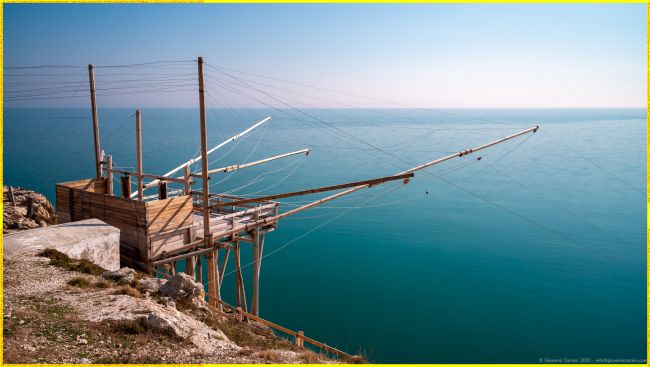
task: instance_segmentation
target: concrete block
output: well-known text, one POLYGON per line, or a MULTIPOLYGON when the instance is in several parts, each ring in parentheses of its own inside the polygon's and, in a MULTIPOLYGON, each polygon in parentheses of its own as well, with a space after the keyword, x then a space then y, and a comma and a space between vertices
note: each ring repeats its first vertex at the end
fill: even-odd
POLYGON ((114 271, 120 269, 120 230, 97 219, 79 221, 56 225, 3 235, 4 249, 4 257, 8 258, 27 253, 34 253, 47 248, 55 249, 75 259, 86 259, 108 270, 114 271))

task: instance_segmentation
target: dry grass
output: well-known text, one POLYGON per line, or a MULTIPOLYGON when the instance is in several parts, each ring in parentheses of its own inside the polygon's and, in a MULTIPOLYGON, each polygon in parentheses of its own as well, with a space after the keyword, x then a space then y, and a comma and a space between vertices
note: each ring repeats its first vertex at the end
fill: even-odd
POLYGON ((315 364, 322 363, 321 356, 311 351, 304 351, 306 352, 302 353, 299 357, 302 362, 306 364, 315 364))
POLYGON ((95 282, 93 286, 96 288, 104 289, 109 288, 113 285, 112 284, 104 280, 100 280, 96 282, 95 282))
POLYGON ((271 350, 265 350, 257 353, 257 356, 271 363, 282 363, 286 362, 284 357, 279 353, 277 351, 271 350))
POLYGON ((360 355, 354 355, 356 356, 351 356, 343 359, 343 362, 347 364, 366 364, 368 363, 367 359, 360 355))
POLYGON ((141 317, 140 319, 128 321, 121 321, 112 323, 111 327, 113 332, 126 334, 133 335, 142 334, 151 330, 141 317))
POLYGON ((112 293, 115 295, 127 295, 136 298, 143 298, 142 294, 136 289, 131 287, 132 286, 124 285, 126 286, 122 286, 112 293))
POLYGON ((89 280, 83 277, 77 277, 70 279, 67 283, 68 285, 77 287, 82 288, 87 288, 91 286, 91 284, 89 280))

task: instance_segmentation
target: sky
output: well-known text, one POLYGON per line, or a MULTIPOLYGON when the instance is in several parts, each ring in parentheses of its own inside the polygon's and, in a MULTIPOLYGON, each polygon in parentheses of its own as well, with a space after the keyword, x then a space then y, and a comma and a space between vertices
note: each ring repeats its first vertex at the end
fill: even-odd
POLYGON ((256 107, 265 104, 281 107, 277 99, 308 107, 377 107, 498 108, 645 107, 647 99, 646 8, 644 4, 227 4, 110 4, 4 4, 5 105, 10 106, 87 106, 87 65, 122 65, 156 61, 188 61, 183 63, 155 64, 141 68, 96 68, 98 102, 107 107, 196 107, 196 57, 201 55, 210 66, 207 82, 210 94, 233 106, 256 107), (79 68, 10 69, 6 67, 32 65, 75 65, 79 68), (280 79, 347 93, 345 94, 281 82, 280 79), (142 79, 136 85, 120 83, 135 75, 142 79), (265 79, 241 71, 276 78, 265 79))

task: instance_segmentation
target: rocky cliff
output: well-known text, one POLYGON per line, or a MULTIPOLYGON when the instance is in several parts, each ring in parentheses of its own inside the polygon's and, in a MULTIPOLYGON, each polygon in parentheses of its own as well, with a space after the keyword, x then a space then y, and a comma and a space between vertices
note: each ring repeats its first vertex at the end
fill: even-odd
POLYGON ((28 190, 17 187, 13 187, 3 186, 3 233, 8 233, 14 231, 31 229, 58 223, 54 208, 44 195, 28 190))

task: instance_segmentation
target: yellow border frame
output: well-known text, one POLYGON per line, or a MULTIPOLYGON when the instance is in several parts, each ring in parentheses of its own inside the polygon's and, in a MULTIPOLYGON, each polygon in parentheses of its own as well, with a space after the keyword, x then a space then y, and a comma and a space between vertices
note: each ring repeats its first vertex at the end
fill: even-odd
MULTIPOLYGON (((7 3, 144 3, 647 3, 647 27, 646 31, 647 43, 647 91, 647 111, 650 111, 650 0, 575 0, 571 1, 561 0, 502 0, 498 1, 490 0, 281 0, 277 1, 271 0, 194 0, 106 0, 2 0, 2 4, 7 3)), ((647 296, 647 340, 646 361, 650 355, 650 281, 647 276, 650 271, 650 132, 650 119, 647 114, 646 121, 647 156, 646 160, 647 166, 646 175, 647 185, 646 198, 647 220, 647 236, 646 240, 647 252, 646 266, 647 296)), ((0 70, 0 184, 4 184, 4 173, 3 169, 4 155, 4 128, 3 66, 0 70)), ((4 7, 0 5, 0 65, 4 66, 4 7)), ((569 364, 542 364, 488 364, 494 366, 519 366, 530 367, 549 366, 564 366, 569 364)), ((0 264, 0 307, 4 310, 3 288, 4 280, 3 260, 0 264)), ((219 364, 159 364, 155 365, 145 364, 136 364, 132 366, 219 366, 219 364)), ((9 366, 80 366, 77 364, 5 364, 9 366)), ((461 367, 473 366, 477 364, 423 364, 425 365, 449 367, 461 367)), ((646 366, 650 364, 604 364, 608 366, 646 366)), ((4 364, 4 347, 0 351, 0 363, 4 364)), ((413 366, 417 364, 384 364, 388 366, 413 366)), ((0 201, 0 219, 3 219, 3 203, 0 201)), ((603 366, 603 364, 578 364, 582 366, 603 366)), ((3 249, 3 239, 0 237, 0 251, 3 249)), ((240 364, 237 366, 258 366, 253 364, 240 364)), ((4 330, 3 317, 0 321, 0 327, 4 330)), ((0 342, 3 342, 3 331, 0 331, 0 342)), ((4 257, 2 251, 0 253, 0 258, 4 257)))

